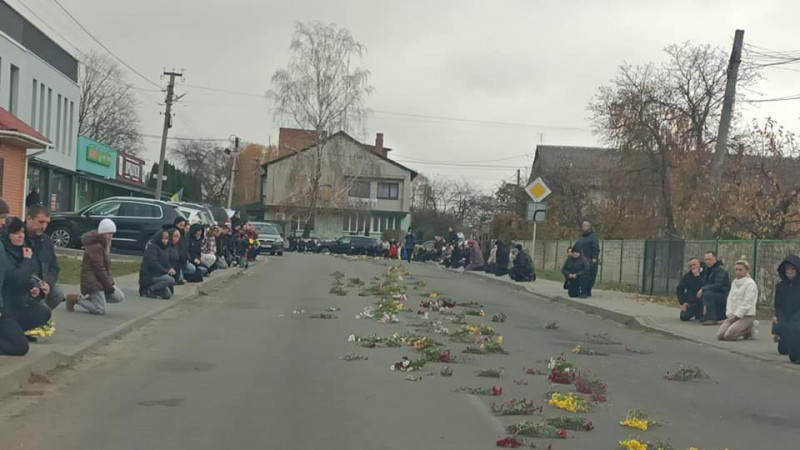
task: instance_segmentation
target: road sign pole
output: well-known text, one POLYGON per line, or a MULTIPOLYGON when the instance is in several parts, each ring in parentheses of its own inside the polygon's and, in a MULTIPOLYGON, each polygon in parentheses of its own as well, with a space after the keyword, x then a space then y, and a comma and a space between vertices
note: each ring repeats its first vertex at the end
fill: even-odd
POLYGON ((534 221, 531 252, 531 257, 532 261, 535 261, 535 255, 536 241, 537 227, 537 223, 538 222, 534 221))

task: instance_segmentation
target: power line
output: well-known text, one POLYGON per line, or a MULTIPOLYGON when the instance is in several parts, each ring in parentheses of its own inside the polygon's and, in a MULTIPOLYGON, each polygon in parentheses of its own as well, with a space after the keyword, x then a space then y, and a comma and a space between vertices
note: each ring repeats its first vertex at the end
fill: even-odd
MULTIPOLYGON (((196 141, 213 142, 230 141, 230 138, 198 138, 182 137, 178 137, 168 136, 167 140, 186 141, 196 141)), ((140 134, 144 138, 151 138, 160 140, 163 137, 158 135, 144 134, 140 134)))
POLYGON ((751 103, 761 103, 774 102, 785 101, 800 100, 800 94, 791 95, 782 97, 763 99, 746 99, 742 102, 751 103))
POLYGON ((76 18, 57 0, 52 0, 60 9, 68 17, 75 23, 91 38, 99 45, 122 64, 145 81, 158 88, 162 87, 142 74, 122 59, 105 45, 96 37, 76 18))

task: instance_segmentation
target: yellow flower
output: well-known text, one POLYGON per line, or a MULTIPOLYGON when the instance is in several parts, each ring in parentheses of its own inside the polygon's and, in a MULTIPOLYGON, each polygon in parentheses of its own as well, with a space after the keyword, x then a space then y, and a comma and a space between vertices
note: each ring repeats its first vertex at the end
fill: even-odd
POLYGON ((496 341, 498 345, 502 345, 503 343, 503 338, 502 336, 498 336, 496 341))
POLYGON ((639 441, 635 439, 630 439, 623 441, 619 441, 619 444, 624 447, 628 450, 647 450, 647 444, 639 441))
POLYGON ((572 353, 575 354, 580 354, 581 352, 581 347, 580 345, 576 345, 572 350, 572 353))
POLYGON ((620 425, 641 430, 646 432, 648 430, 649 422, 645 420, 633 418, 628 418, 620 423, 620 425))
POLYGON ((430 298, 434 299, 438 297, 438 294, 434 292, 431 292, 429 295, 430 298))
POLYGON ((478 327, 476 326, 469 325, 468 324, 467 329, 471 334, 475 334, 478 330, 478 327))
POLYGON ((484 310, 480 310, 479 312, 479 316, 483 317, 484 315, 485 317, 485 313, 484 310))

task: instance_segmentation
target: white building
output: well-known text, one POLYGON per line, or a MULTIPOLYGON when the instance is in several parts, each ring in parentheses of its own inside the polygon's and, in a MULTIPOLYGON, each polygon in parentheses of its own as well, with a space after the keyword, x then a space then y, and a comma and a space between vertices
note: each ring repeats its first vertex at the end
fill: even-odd
POLYGON ((29 151, 28 187, 39 186, 43 204, 57 210, 72 210, 74 192, 80 92, 78 81, 78 60, 5 2, 0 0, 0 105, 48 138, 54 146, 44 151, 29 151))

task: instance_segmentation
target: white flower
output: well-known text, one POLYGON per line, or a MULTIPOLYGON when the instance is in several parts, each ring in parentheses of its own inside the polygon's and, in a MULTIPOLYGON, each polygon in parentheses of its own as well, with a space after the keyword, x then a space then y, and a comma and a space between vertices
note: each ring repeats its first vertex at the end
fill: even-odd
POLYGON ((356 340, 356 336, 353 334, 351 334, 348 338, 348 342, 355 342, 356 340))

